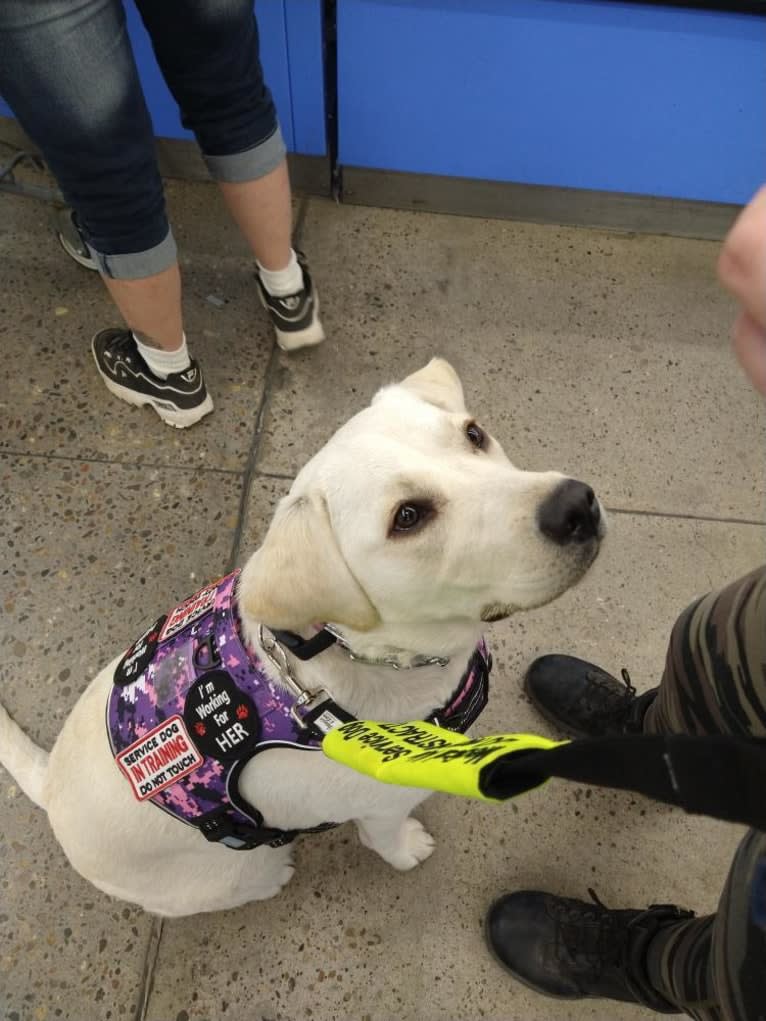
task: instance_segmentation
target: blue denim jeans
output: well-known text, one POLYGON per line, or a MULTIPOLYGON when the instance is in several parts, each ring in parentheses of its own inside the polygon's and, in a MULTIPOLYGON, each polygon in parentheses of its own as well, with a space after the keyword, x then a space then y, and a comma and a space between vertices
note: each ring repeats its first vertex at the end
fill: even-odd
MULTIPOLYGON (((176 262, 176 247, 166 216, 163 190, 156 159, 153 130, 128 37, 122 0, 0 0, 0 92, 29 136, 39 148, 75 213, 102 273, 113 278, 132 279, 156 274, 176 262)), ((194 133, 213 179, 235 183, 256 179, 275 169, 286 155, 271 95, 263 80, 253 0, 135 0, 164 77, 179 106, 183 124, 194 133)))

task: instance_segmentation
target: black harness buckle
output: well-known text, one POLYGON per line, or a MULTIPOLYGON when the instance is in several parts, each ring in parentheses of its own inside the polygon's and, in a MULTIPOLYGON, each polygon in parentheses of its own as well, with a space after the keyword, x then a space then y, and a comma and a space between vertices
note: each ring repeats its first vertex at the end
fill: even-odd
POLYGON ((228 808, 224 807, 199 818, 196 824, 208 842, 218 843, 235 850, 250 850, 266 844, 275 847, 289 843, 294 839, 298 831, 286 831, 262 825, 262 816, 257 812, 258 825, 241 824, 230 817, 228 808))

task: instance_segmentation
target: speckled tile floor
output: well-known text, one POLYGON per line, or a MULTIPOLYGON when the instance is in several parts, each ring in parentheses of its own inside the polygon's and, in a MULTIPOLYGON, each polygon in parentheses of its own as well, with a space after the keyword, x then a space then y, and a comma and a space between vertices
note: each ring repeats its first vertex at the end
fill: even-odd
MULTIPOLYGON (((152 415, 117 403, 102 390, 87 349, 91 331, 114 320, 98 280, 66 260, 49 233, 47 209, 34 202, 0 196, 0 328, 6 364, 0 386, 1 697, 23 726, 47 747, 90 676, 152 615, 253 549, 295 470, 380 386, 443 352, 460 368, 471 407, 524 466, 561 468, 593 482, 612 511, 611 539, 586 582, 552 606, 492 629, 497 666, 494 695, 480 729, 550 730, 534 716, 519 687, 524 664, 537 653, 555 648, 594 658, 613 670, 626 663, 640 687, 652 686, 661 670, 667 633, 677 613, 696 595, 735 577, 762 559, 766 534, 763 467, 758 443, 765 414, 734 366, 726 341, 732 309, 713 281, 715 244, 345 207, 312 198, 305 209, 303 237, 322 295, 328 343, 292 358, 276 352, 254 297, 248 260, 208 186, 172 183, 168 191, 185 268, 187 331, 217 403, 216 413, 189 433, 174 433, 152 415)), ((434 796, 422 812, 438 843, 434 856, 413 874, 396 874, 360 845, 348 827, 299 842, 297 876, 277 899, 224 913, 162 923, 100 893, 71 871, 43 818, 0 769, 0 1020, 5 1021, 299 1021, 460 1021, 480 1017, 503 1021, 619 1021, 645 1016, 638 1008, 604 1003, 550 1003, 508 980, 483 949, 480 921, 488 902, 501 890, 533 885, 581 896, 590 885, 615 906, 672 900, 706 912, 714 907, 738 830, 685 816, 625 795, 553 784, 502 809, 434 796)))

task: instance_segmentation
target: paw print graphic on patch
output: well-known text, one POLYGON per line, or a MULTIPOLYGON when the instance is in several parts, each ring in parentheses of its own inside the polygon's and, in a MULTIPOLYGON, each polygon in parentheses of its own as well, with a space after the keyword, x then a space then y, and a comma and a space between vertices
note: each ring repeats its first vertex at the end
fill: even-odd
POLYGON ((203 722, 197 722, 194 726, 195 732, 200 736, 204 736, 207 728, 203 722))
POLYGON ((239 720, 245 719, 249 716, 249 712, 248 708, 243 704, 239 704, 236 709, 236 715, 239 720))

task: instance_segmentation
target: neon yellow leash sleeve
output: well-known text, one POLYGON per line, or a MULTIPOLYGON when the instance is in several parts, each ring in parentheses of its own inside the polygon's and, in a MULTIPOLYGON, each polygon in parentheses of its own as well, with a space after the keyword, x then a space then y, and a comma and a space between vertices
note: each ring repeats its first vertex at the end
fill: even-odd
POLYGON ((322 742, 323 751, 332 759, 382 782, 455 794, 498 803, 540 786, 554 776, 579 783, 633 791, 692 813, 746 825, 766 832, 766 739, 733 738, 721 735, 702 737, 683 735, 625 735, 557 742, 529 734, 499 734, 475 740, 426 722, 393 724, 354 720, 328 733, 322 742))
MULTIPOLYGON (((329 758, 384 783, 421 788, 496 802, 505 799, 486 796, 481 790, 481 772, 498 759, 515 759, 528 753, 551 749, 567 743, 554 741, 536 735, 520 734, 502 734, 473 739, 427 722, 416 721, 398 724, 352 721, 331 731, 323 739, 322 750, 329 758)), ((546 778, 539 777, 524 788, 529 790, 541 785, 546 778)))

